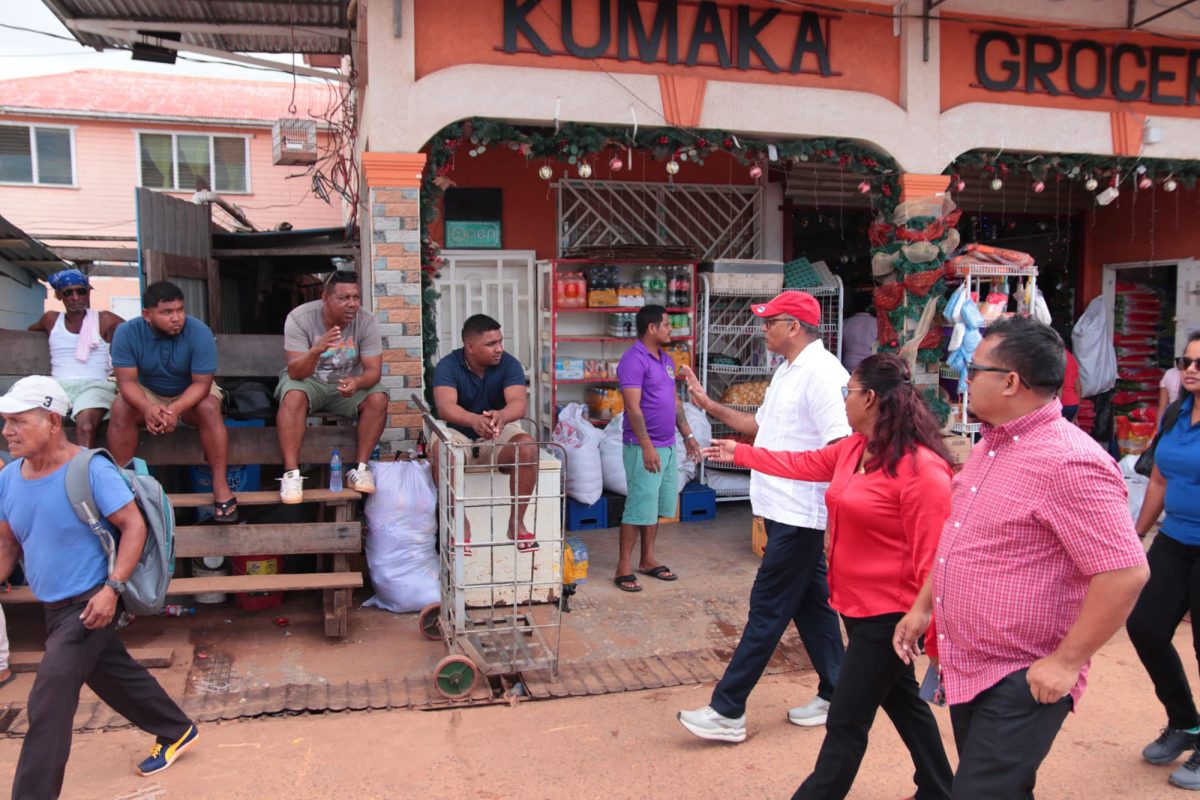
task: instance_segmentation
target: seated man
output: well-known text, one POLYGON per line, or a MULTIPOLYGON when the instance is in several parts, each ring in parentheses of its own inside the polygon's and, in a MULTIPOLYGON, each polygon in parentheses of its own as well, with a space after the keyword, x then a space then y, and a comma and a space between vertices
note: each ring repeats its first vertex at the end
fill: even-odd
MULTIPOLYGON (((518 498, 515 516, 509 522, 507 537, 516 540, 518 552, 531 552, 538 549, 535 534, 526 528, 524 518, 537 480, 538 460, 537 446, 516 422, 526 415, 528 403, 524 372, 518 360, 503 351, 503 338, 500 323, 484 314, 468 317, 462 329, 463 347, 442 358, 436 366, 433 382, 433 397, 437 415, 448 424, 450 442, 462 446, 454 448, 467 465, 496 463, 503 473, 510 475, 510 489, 518 498)), ((438 463, 442 456, 436 444, 431 451, 435 481, 439 476, 438 463)), ((465 544, 470 542, 469 524, 464 532, 465 544)))
POLYGON ((205 456, 212 473, 214 520, 223 524, 237 521, 237 502, 227 482, 227 432, 221 412, 221 391, 213 380, 217 366, 216 342, 209 326, 185 313, 183 290, 168 281, 160 281, 147 286, 142 297, 142 317, 122 323, 117 329, 112 343, 112 359, 120 394, 113 403, 107 439, 110 451, 119 464, 127 464, 135 454, 139 427, 144 427, 153 435, 173 432, 180 422, 197 427, 205 456))
POLYGON ((275 391, 279 404, 277 428, 284 469, 279 496, 284 504, 300 503, 304 497, 298 459, 309 413, 327 411, 346 417, 358 416, 356 466, 347 471, 347 487, 366 494, 375 492, 374 481, 367 462, 386 425, 388 396, 380 381, 382 369, 382 340, 375 316, 361 309, 361 292, 357 273, 336 270, 326 281, 321 299, 302 304, 289 313, 284 326, 284 341, 287 363, 275 391))
POLYGON ((48 335, 52 377, 62 386, 71 403, 71 416, 76 426, 76 441, 83 448, 95 447, 98 428, 111 407, 116 395, 116 384, 110 379, 111 371, 109 348, 115 329, 125 320, 109 311, 95 311, 90 308, 90 285, 84 273, 76 269, 66 269, 50 275, 49 282, 57 299, 64 304, 65 312, 48 311, 27 330, 44 332, 48 335))

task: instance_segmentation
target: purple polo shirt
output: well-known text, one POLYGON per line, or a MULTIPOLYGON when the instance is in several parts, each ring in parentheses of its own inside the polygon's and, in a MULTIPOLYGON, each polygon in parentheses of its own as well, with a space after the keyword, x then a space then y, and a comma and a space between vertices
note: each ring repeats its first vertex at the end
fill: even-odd
MULTIPOLYGON (((658 358, 653 357, 639 339, 623 355, 619 361, 617 373, 620 388, 638 388, 642 390, 640 407, 646 421, 647 432, 654 447, 673 447, 675 443, 676 408, 675 403, 675 370, 673 360, 660 349, 658 358)), ((626 414, 623 424, 623 443, 637 445, 638 441, 626 414)))

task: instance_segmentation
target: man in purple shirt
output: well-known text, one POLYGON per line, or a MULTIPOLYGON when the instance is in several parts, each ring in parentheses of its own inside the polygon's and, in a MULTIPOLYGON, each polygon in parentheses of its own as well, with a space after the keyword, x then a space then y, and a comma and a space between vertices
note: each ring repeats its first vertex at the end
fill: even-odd
POLYGON ((639 339, 620 359, 617 374, 624 401, 623 454, 628 490, 620 531, 619 558, 614 581, 622 591, 637 592, 642 590, 631 568, 632 550, 641 534, 641 550, 638 572, 664 581, 674 581, 678 577, 654 557, 658 518, 675 516, 678 490, 678 468, 674 452, 676 426, 684 438, 689 459, 699 459, 700 448, 688 425, 676 387, 674 361, 661 349, 671 341, 671 321, 662 305, 648 305, 637 312, 636 327, 639 339))

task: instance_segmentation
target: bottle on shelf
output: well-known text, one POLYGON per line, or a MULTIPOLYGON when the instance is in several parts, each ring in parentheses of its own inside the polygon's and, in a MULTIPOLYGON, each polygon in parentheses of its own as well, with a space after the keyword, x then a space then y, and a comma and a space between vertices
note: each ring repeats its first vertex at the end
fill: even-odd
POLYGON ((647 266, 642 271, 639 277, 643 290, 646 305, 660 305, 664 307, 668 305, 667 280, 666 274, 661 267, 647 266))
POLYGON ((342 464, 339 449, 334 449, 329 465, 330 478, 329 481, 329 489, 333 492, 341 492, 343 489, 342 464))

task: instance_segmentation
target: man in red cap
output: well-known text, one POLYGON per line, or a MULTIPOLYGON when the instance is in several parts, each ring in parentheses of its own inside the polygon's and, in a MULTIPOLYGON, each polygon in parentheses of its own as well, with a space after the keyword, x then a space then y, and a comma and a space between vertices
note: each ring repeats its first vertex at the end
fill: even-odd
MULTIPOLYGON (((745 704, 790 622, 794 622, 820 680, 816 698, 788 712, 789 721, 802 727, 823 726, 845 652, 837 615, 830 607, 824 552, 825 511, 824 496, 826 485, 795 481, 751 472, 750 500, 755 514, 764 518, 768 543, 751 592, 749 617, 740 641, 721 681, 715 686, 709 707, 679 712, 678 719, 688 731, 703 739, 740 743, 746 737, 745 704)), ((841 390, 850 378, 836 357, 825 349, 820 336, 820 306, 814 297, 802 291, 785 291, 768 303, 751 305, 751 312, 761 319, 767 349, 785 358, 774 374, 762 405, 754 414, 736 410, 711 400, 689 369, 684 370, 693 403, 736 431, 755 436, 755 445, 790 451, 813 451, 850 434, 841 390)))

